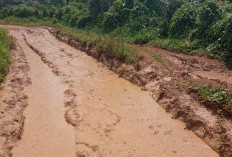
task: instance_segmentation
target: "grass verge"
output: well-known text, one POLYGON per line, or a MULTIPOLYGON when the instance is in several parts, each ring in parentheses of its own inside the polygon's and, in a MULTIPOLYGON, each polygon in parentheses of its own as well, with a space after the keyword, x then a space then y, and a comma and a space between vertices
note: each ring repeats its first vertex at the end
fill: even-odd
POLYGON ((103 54, 107 57, 114 58, 116 58, 123 62, 130 64, 136 64, 138 63, 138 59, 139 57, 135 54, 134 50, 130 48, 127 44, 119 40, 115 39, 105 39, 96 44, 96 51, 101 54, 103 54))
POLYGON ((2 20, 0 20, 0 23, 5 24, 10 24, 28 26, 48 26, 55 27, 59 29, 58 34, 62 35, 63 36, 67 36, 78 42, 84 47, 95 47, 98 53, 106 55, 108 57, 116 58, 121 61, 130 64, 137 64, 138 62, 138 57, 135 53, 133 49, 129 48, 130 47, 126 43, 121 40, 111 37, 110 36, 106 34, 102 34, 87 30, 79 29, 66 26, 59 23, 55 23, 50 19, 43 20, 39 20, 34 18, 23 18, 9 17, 2 20))
POLYGON ((8 36, 7 35, 4 29, 0 28, 0 82, 1 84, 3 80, 9 69, 10 63, 10 49, 12 45, 12 41, 10 37, 8 36))

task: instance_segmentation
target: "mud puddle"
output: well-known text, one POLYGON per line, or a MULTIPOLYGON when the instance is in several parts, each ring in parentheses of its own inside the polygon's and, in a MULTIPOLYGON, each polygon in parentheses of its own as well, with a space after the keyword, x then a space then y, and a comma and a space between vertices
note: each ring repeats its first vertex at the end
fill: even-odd
POLYGON ((24 132, 22 138, 22 140, 18 142, 17 147, 13 151, 13 157, 75 157, 75 147, 74 128, 68 124, 65 120, 64 115, 64 105, 63 101, 64 97, 65 86, 61 84, 59 78, 54 75, 47 65, 43 63, 38 55, 32 50, 28 47, 22 37, 21 32, 15 31, 10 31, 10 34, 17 38, 15 39, 25 52, 26 58, 30 67, 29 75, 32 83, 25 91, 28 97, 28 103, 29 105, 26 109, 24 113, 25 118, 24 132))

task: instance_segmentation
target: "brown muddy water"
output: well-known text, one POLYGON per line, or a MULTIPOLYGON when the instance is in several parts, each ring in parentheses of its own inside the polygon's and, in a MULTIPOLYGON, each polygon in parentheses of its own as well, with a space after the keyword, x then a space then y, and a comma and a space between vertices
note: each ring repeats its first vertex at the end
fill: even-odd
POLYGON ((29 74, 32 84, 25 89, 29 105, 24 112, 25 120, 24 131, 21 139, 13 150, 13 157, 69 157, 74 156, 81 157, 85 156, 96 157, 181 157, 217 157, 220 156, 194 134, 184 129, 185 125, 179 121, 172 119, 170 114, 166 113, 151 97, 148 93, 143 91, 138 87, 123 79, 103 66, 103 65, 84 53, 69 46, 57 40, 44 28, 33 27, 7 26, 8 31, 16 40, 24 52, 30 68, 29 74))

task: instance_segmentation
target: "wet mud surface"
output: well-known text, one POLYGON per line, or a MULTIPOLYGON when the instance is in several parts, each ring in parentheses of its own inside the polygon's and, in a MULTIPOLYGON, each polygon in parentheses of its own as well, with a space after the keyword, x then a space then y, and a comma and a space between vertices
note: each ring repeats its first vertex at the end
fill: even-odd
MULTIPOLYGON (((112 70, 120 74, 120 70, 124 71, 120 77, 109 69, 104 65, 85 53, 72 47, 65 43, 57 40, 48 29, 35 27, 7 26, 9 32, 20 46, 27 69, 20 68, 21 74, 27 81, 19 91, 26 94, 25 99, 21 99, 30 106, 24 105, 20 110, 19 118, 22 118, 14 129, 19 129, 18 134, 11 133, 9 129, 14 121, 15 114, 10 116, 9 122, 4 123, 4 118, 0 118, 0 147, 0 152, 7 157, 13 152, 15 156, 21 156, 23 150, 28 150, 26 156, 36 156, 30 149, 34 150, 33 143, 37 150, 45 151, 44 157, 49 156, 49 147, 53 142, 57 150, 63 144, 71 148, 71 151, 64 150, 63 152, 74 152, 73 156, 82 157, 90 157, 94 156, 101 157, 116 157, 120 156, 131 157, 149 157, 154 156, 177 157, 193 157, 197 156, 202 157, 215 157, 219 156, 216 152, 192 132, 185 129, 186 125, 182 122, 178 120, 174 120, 172 115, 166 112, 161 106, 165 107, 165 102, 171 102, 166 95, 161 99, 156 98, 159 94, 161 88, 164 84, 173 80, 173 76, 168 76, 168 70, 162 70, 162 66, 156 63, 149 67, 146 62, 140 67, 144 70, 137 72, 137 76, 132 79, 133 73, 133 68, 115 61, 112 70), (54 130, 56 132, 68 133, 63 136, 51 134, 54 130), (34 132, 40 132, 40 136, 31 136, 34 132), (150 72, 156 68, 156 74, 150 72), (139 87, 133 84, 143 85, 143 88, 139 87), (41 117, 41 123, 36 117, 41 117), (48 136, 41 136, 46 132, 48 136), (70 143, 74 137, 74 144, 70 143), (27 144, 29 139, 30 146, 27 144), (160 105, 155 100, 159 101, 160 105)), ((203 106, 201 110, 197 109, 199 116, 204 115, 211 126, 218 119, 207 119, 214 116, 203 106)), ((188 94, 182 95, 184 104, 190 106, 194 103, 198 104, 197 101, 193 102, 188 94)), ((1 111, 1 115, 8 115, 9 104, 1 103, 0 107, 1 111)), ((11 98, 11 91, 7 91, 7 85, 1 93, 1 100, 4 100, 4 94, 11 98)), ((9 81, 10 74, 14 72, 15 68, 12 67, 5 84, 9 81)), ((98 59, 105 64, 109 62, 102 57, 98 59)), ((67 157, 72 156, 72 153, 67 155, 67 157)), ((198 120, 196 123, 202 126, 198 120)), ((203 132, 199 131, 199 136, 203 132)), ((21 54, 17 51, 16 55, 21 54)))

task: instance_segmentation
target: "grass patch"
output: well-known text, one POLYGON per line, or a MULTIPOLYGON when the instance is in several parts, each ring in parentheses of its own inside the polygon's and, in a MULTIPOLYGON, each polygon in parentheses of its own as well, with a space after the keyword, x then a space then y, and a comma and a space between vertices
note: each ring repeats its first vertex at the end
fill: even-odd
POLYGON ((143 50, 144 51, 150 54, 151 56, 152 54, 152 57, 162 65, 167 68, 164 62, 160 56, 155 52, 151 50, 145 49, 147 48, 142 48, 143 50))
POLYGON ((0 83, 2 82, 9 69, 10 63, 10 49, 12 45, 12 41, 10 37, 8 37, 4 29, 0 28, 0 83))
POLYGON ((116 39, 104 39, 96 45, 96 50, 98 53, 106 55, 106 57, 116 58, 123 62, 125 62, 129 64, 131 63, 136 64, 138 63, 139 57, 135 54, 134 50, 133 50, 125 43, 116 39))
POLYGON ((102 35, 86 30, 81 30, 73 28, 67 27, 59 27, 60 31, 57 33, 64 36, 64 35, 67 36, 71 37, 71 38, 80 43, 81 43, 82 46, 89 46, 91 47, 96 46, 97 43, 101 40, 102 36, 102 35))
POLYGON ((31 26, 54 26, 58 27, 63 25, 56 23, 58 24, 53 24, 52 20, 48 19, 42 19, 44 20, 37 19, 33 17, 27 18, 19 18, 11 16, 0 20, 1 25, 2 24, 13 25, 31 26))
POLYGON ((224 89, 225 88, 220 87, 212 88, 208 86, 204 85, 198 87, 194 86, 189 87, 189 91, 192 92, 196 92, 198 95, 201 101, 217 109, 221 109, 230 113, 232 113, 232 98, 229 92, 224 89))

